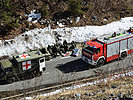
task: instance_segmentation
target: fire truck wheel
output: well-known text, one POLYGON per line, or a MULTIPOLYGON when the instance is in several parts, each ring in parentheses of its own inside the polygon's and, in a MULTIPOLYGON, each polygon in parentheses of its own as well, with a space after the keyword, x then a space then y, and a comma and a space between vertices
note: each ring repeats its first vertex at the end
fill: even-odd
POLYGON ((97 62, 97 67, 99 67, 103 65, 104 65, 105 62, 104 59, 99 59, 98 64, 97 62))
POLYGON ((121 59, 125 59, 123 58, 127 57, 127 53, 126 52, 122 52, 121 55, 121 59))

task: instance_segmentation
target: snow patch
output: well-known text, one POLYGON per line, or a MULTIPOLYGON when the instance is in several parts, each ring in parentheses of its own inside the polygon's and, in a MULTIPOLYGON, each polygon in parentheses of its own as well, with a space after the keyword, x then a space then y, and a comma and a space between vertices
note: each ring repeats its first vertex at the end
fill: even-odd
MULTIPOLYGON (((117 33, 121 32, 125 30, 127 30, 131 27, 133 27, 133 17, 125 17, 127 18, 122 18, 120 21, 116 21, 106 25, 100 26, 89 26, 79 27, 63 28, 51 29, 50 27, 42 29, 34 29, 30 31, 28 31, 21 35, 13 39, 14 42, 13 43, 9 43, 6 45, 4 45, 3 41, 0 41, 0 56, 8 55, 10 56, 23 53, 24 52, 35 49, 43 48, 48 46, 49 45, 53 45, 55 43, 55 39, 54 34, 55 31, 62 36, 60 41, 67 40, 67 42, 71 42, 73 41, 78 42, 82 42, 90 39, 96 37, 104 37, 106 35, 110 35, 115 32, 117 33), (25 35, 27 34, 28 38, 29 36, 28 40, 25 39, 25 35)), ((7 41, 12 41, 10 40, 4 40, 7 41)))

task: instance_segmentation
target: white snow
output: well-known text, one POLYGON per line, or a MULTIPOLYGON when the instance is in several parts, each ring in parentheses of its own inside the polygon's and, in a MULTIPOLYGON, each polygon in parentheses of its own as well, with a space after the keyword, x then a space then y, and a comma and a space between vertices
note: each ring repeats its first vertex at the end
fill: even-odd
MULTIPOLYGON (((127 18, 123 18, 119 21, 116 21, 106 25, 100 26, 90 26, 80 27, 62 28, 52 29, 48 27, 49 28, 40 29, 36 29, 29 31, 28 31, 17 37, 13 39, 14 41, 15 42, 11 44, 10 42, 8 43, 10 44, 4 45, 2 40, 1 42, 0 40, 0 56, 9 55, 20 54, 24 52, 29 51, 31 49, 37 49, 46 47, 55 43, 55 39, 54 34, 55 31, 61 35, 62 35, 61 40, 62 38, 62 41, 66 39, 69 42, 74 41, 78 42, 82 42, 91 38, 96 37, 102 37, 106 35, 110 35, 114 32, 121 32, 125 30, 129 29, 129 27, 133 27, 133 17, 125 17, 127 18), (29 37, 28 41, 25 40, 25 35, 26 33, 29 37)), ((6 41, 10 41, 12 40, 4 40, 6 41)))

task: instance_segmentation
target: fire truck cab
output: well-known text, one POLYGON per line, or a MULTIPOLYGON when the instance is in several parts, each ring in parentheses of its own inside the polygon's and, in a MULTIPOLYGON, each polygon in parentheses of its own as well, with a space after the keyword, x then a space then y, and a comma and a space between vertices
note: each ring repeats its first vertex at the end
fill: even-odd
POLYGON ((96 66, 100 66, 104 64, 106 62, 112 61, 112 60, 120 58, 122 59, 124 58, 128 55, 133 53, 133 34, 131 33, 123 32, 125 33, 120 33, 115 35, 117 36, 113 37, 114 36, 102 39, 94 39, 89 41, 85 41, 83 44, 82 53, 82 60, 92 65, 96 66))
POLYGON ((86 62, 92 65, 97 65, 98 61, 101 61, 99 62, 104 64, 105 56, 104 58, 103 52, 104 48, 103 47, 104 44, 99 41, 96 39, 95 40, 87 41, 84 42, 82 52, 82 59, 86 62), (103 60, 100 60, 101 59, 103 60))

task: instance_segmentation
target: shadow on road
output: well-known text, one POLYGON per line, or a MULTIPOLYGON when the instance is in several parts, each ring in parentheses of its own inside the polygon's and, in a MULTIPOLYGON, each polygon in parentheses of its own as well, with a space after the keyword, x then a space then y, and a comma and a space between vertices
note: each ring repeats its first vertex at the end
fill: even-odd
POLYGON ((56 65, 58 66, 56 68, 62 72, 65 73, 76 72, 88 70, 91 68, 95 68, 94 67, 86 63, 81 59, 78 59, 73 61, 63 64, 56 65))

